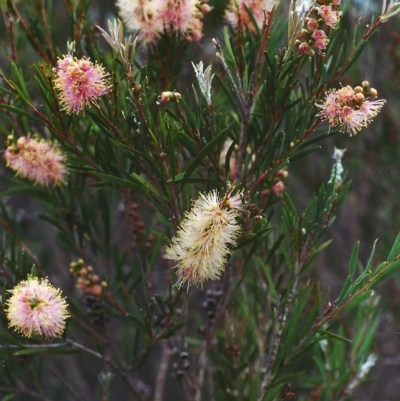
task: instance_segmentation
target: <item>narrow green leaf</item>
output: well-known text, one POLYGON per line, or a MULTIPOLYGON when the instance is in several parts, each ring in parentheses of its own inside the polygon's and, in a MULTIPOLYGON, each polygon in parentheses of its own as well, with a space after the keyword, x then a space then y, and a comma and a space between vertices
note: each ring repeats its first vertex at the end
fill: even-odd
POLYGON ((374 242, 372 250, 365 270, 370 270, 372 267, 373 260, 375 252, 376 246, 378 240, 377 238, 374 242))
POLYGON ((393 245, 390 251, 388 256, 387 261, 390 262, 396 258, 400 256, 400 232, 399 232, 393 245))
POLYGON ((387 268, 386 270, 381 269, 381 272, 377 274, 373 274, 373 277, 369 280, 371 280, 371 286, 370 288, 374 287, 381 282, 393 275, 400 267, 400 260, 396 260, 398 261, 392 262, 389 266, 385 263, 381 265, 388 267, 387 268))
POLYGON ((1 92, 12 97, 15 97, 15 93, 1 86, 0 87, 0 92, 1 92))
POLYGON ((275 286, 274 280, 272 279, 270 267, 262 261, 260 259, 260 265, 264 273, 268 286, 268 290, 271 294, 272 295, 271 300, 278 300, 279 296, 278 292, 275 286))
POLYGON ((367 290, 358 295, 345 306, 338 314, 338 316, 339 316, 347 312, 352 309, 353 309, 357 306, 362 303, 374 294, 374 290, 367 290))
POLYGON ((153 185, 149 183, 146 179, 135 173, 132 173, 131 176, 137 180, 144 188, 150 191, 157 197, 159 197, 163 199, 164 200, 168 201, 168 198, 154 187, 153 185))
POLYGON ((13 86, 16 91, 22 100, 29 104, 31 103, 30 95, 23 76, 20 69, 18 68, 14 62, 11 63, 11 68, 13 79, 16 82, 13 82, 13 86))
POLYGON ((228 27, 224 27, 223 31, 225 50, 228 54, 231 61, 236 65, 236 61, 235 56, 230 43, 230 39, 228 27))
POLYGON ((349 272, 352 277, 356 269, 358 259, 358 255, 360 244, 358 241, 353 249, 352 254, 350 259, 349 272))
POLYGON ((290 162, 292 162, 299 159, 304 157, 317 151, 321 149, 321 146, 314 146, 309 148, 303 149, 301 149, 289 157, 290 162))
MULTIPOLYGON (((182 181, 185 176, 186 172, 184 172, 179 174, 174 177, 167 180, 167 183, 182 181)), ((203 171, 207 171, 207 168, 205 167, 197 167, 193 172, 193 174, 196 174, 203 171)))
POLYGON ((347 298, 350 293, 351 295, 351 288, 350 288, 353 281, 353 276, 356 269, 357 264, 358 260, 358 255, 360 244, 360 242, 357 242, 353 249, 349 265, 349 274, 344 285, 338 298, 336 302, 339 305, 347 298))
POLYGON ((199 149, 197 143, 185 133, 183 132, 179 132, 178 135, 178 140, 190 153, 193 157, 197 156, 199 152, 199 149))
POLYGON ((16 396, 16 394, 9 394, 5 396, 4 396, 1 401, 9 401, 15 398, 16 396))
POLYGON ((139 318, 131 314, 128 317, 128 319, 132 321, 136 327, 137 325, 138 329, 140 329, 145 332, 147 332, 147 328, 145 323, 139 318))
POLYGON ((181 186, 181 190, 182 190, 188 179, 189 179, 196 168, 201 162, 207 154, 211 153, 211 152, 216 145, 223 140, 224 140, 228 133, 227 130, 228 129, 224 129, 211 141, 200 151, 198 155, 189 166, 185 172, 185 174, 182 180, 181 186))
POLYGON ((329 331, 321 329, 318 330, 318 331, 334 339, 348 343, 352 343, 352 341, 344 337, 329 331))
POLYGON ((174 335, 178 330, 185 326, 186 323, 183 321, 181 322, 179 322, 173 325, 170 330, 168 330, 165 334, 161 336, 161 339, 165 339, 170 337, 174 335))
POLYGON ((160 309, 165 316, 167 313, 164 302, 163 302, 162 298, 158 295, 156 294, 154 297, 154 298, 156 301, 160 309))
POLYGON ((37 277, 37 268, 35 264, 33 264, 31 270, 30 276, 33 277, 37 277))
POLYGON ((261 236, 267 232, 271 230, 271 227, 266 227, 254 233, 249 234, 242 238, 240 242, 237 245, 235 249, 237 249, 241 248, 249 243, 255 239, 261 236))
POLYGON ((35 116, 32 112, 27 112, 23 110, 13 106, 7 104, 1 103, 0 104, 0 108, 10 111, 14 113, 35 121, 40 123, 43 124, 43 121, 39 118, 35 116))
POLYGON ((41 353, 50 351, 49 350, 49 348, 45 346, 42 347, 44 348, 38 347, 40 348, 30 348, 21 350, 14 353, 15 356, 27 355, 41 353))

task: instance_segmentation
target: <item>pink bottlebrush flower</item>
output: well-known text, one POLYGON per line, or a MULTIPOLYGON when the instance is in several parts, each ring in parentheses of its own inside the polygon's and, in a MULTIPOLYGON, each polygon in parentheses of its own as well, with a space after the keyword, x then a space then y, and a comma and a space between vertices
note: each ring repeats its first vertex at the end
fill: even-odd
POLYGON ((66 158, 57 145, 52 142, 37 138, 24 137, 20 137, 15 144, 10 144, 4 153, 4 157, 8 167, 15 171, 17 175, 33 181, 37 184, 44 186, 63 184, 66 181, 67 171, 65 164, 66 158))
POLYGON ((316 104, 322 110, 316 115, 323 120, 328 120, 330 126, 335 127, 340 127, 340 131, 349 133, 351 136, 357 134, 362 128, 367 126, 379 112, 386 101, 384 99, 372 100, 365 99, 365 96, 374 94, 374 98, 377 94, 376 89, 370 88, 367 82, 364 87, 359 86, 354 89, 350 86, 346 86, 336 90, 332 90, 327 93, 325 100, 322 104, 316 104))
POLYGON ((203 14, 205 14, 209 13, 212 9, 212 7, 208 4, 207 3, 203 3, 202 5, 201 3, 200 9, 203 14))
POLYGON ((370 100, 365 100, 360 106, 360 111, 363 115, 365 119, 367 124, 371 122, 373 119, 379 112, 383 106, 386 101, 385 99, 378 99, 380 100, 368 101, 370 100))
MULTIPOLYGON (((200 41, 203 35, 203 22, 200 18, 192 19, 192 23, 190 28, 186 33, 186 40, 188 41, 192 41, 192 40, 196 41, 200 41)), ((202 19, 202 14, 201 17, 202 19)))
POLYGON ((326 96, 325 102, 324 102, 323 106, 317 104, 317 106, 323 108, 319 115, 322 119, 328 119, 331 125, 334 126, 339 122, 339 117, 341 113, 342 109, 342 105, 343 101, 340 101, 337 90, 331 90, 326 96))
POLYGON ((312 36, 313 37, 315 41, 314 45, 320 50, 325 50, 327 45, 329 42, 329 40, 326 34, 323 30, 315 30, 312 36))
POLYGON ((308 18, 307 21, 307 28, 311 31, 316 31, 318 28, 319 27, 318 22, 316 19, 312 18, 308 18))
POLYGON ((231 0, 225 14, 225 19, 232 27, 237 28, 240 22, 243 26, 247 27, 250 32, 254 34, 257 30, 253 23, 252 19, 249 15, 247 9, 253 14, 253 17, 256 22, 259 29, 262 28, 265 18, 264 10, 267 14, 271 12, 272 8, 280 3, 280 0, 251 0, 247 1, 243 0, 231 0))
POLYGON ((339 121, 341 126, 341 132, 347 132, 350 136, 355 135, 359 132, 362 128, 367 126, 365 118, 362 112, 353 108, 349 106, 345 105, 342 109, 339 117, 339 121))
POLYGON ((302 42, 299 46, 299 50, 300 54, 306 54, 311 50, 309 45, 305 42, 302 42))
POLYGON ((348 103, 353 101, 355 97, 356 94, 354 90, 351 86, 347 85, 347 86, 341 88, 337 90, 336 90, 332 93, 336 99, 337 102, 342 103, 348 103))
POLYGON ((324 6, 320 6, 318 9, 318 13, 322 18, 323 19, 325 24, 332 28, 336 28, 336 26, 340 20, 341 14, 343 14, 339 11, 332 10, 332 8, 329 4, 324 6))
POLYGON ((54 82, 55 88, 59 91, 60 101, 63 108, 68 114, 79 113, 87 105, 96 104, 97 99, 111 90, 110 85, 106 79, 108 75, 102 66, 91 63, 89 59, 85 58, 80 59, 74 58, 70 55, 66 55, 57 61, 57 66, 54 70, 56 77, 54 82))
POLYGON ((283 193, 286 188, 282 181, 279 181, 273 185, 272 190, 273 193, 278 196, 281 197, 283 193))
MULTIPOLYGON (((302 10, 306 13, 301 20, 302 24, 298 27, 296 35, 297 39, 295 43, 299 48, 300 54, 306 54, 312 57, 313 53, 304 51, 304 46, 300 47, 299 43, 303 42, 316 47, 319 49, 319 54, 322 55, 329 42, 326 32, 323 30, 325 26, 329 26, 331 28, 336 28, 340 20, 342 12, 337 10, 340 4, 340 0, 333 1, 321 0, 316 2, 315 0, 303 0, 296 3, 296 7, 291 5, 290 12, 297 14, 300 12, 296 9, 302 10), (302 28, 301 27, 305 21, 306 25, 302 28), (326 3, 330 5, 322 5, 326 3)), ((289 18, 290 26, 294 23, 291 18, 290 20, 289 18)), ((294 19, 298 22, 296 18, 294 19)))
POLYGON ((179 278, 176 286, 180 287, 186 284, 200 286, 206 281, 219 279, 224 269, 227 259, 231 252, 241 231, 237 218, 242 207, 241 199, 239 193, 231 197, 227 194, 222 200, 215 190, 207 194, 202 194, 193 204, 190 212, 185 213, 185 217, 181 223, 176 236, 172 240, 172 244, 166 249, 166 258, 176 262, 175 266, 179 278))
POLYGON ((138 34, 139 41, 144 45, 149 44, 154 44, 161 35, 164 29, 163 21, 159 16, 160 11, 164 5, 164 0, 117 0, 117 7, 120 9, 119 14, 129 30, 138 34))
POLYGON ((39 279, 36 277, 28 276, 27 280, 22 281, 10 291, 12 295, 6 302, 6 307, 5 311, 9 322, 9 327, 13 328, 24 336, 29 338, 35 335, 43 336, 48 339, 54 338, 61 335, 65 328, 65 321, 69 316, 65 299, 61 295, 61 290, 54 287, 49 283, 47 279, 39 279))

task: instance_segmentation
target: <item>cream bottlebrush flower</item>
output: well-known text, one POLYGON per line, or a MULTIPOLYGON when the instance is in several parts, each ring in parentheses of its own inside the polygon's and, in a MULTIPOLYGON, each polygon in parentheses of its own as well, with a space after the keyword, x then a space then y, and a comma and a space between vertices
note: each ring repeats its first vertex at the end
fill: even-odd
POLYGON ((69 316, 65 299, 61 295, 61 290, 54 287, 49 283, 47 279, 39 279, 36 277, 28 276, 27 280, 22 281, 10 291, 12 295, 6 302, 6 307, 5 311, 9 322, 9 327, 13 328, 24 336, 29 338, 35 335, 39 335, 49 339, 54 338, 61 335, 65 328, 65 321, 69 316))
POLYGON ((138 34, 139 41, 143 44, 154 44, 160 36, 164 28, 163 22, 159 17, 159 13, 163 5, 162 0, 117 0, 117 7, 120 9, 119 14, 129 30, 138 34))
POLYGON ((31 180, 40 185, 44 186, 57 185, 65 183, 67 175, 67 169, 65 165, 66 158, 57 145, 53 142, 38 138, 20 137, 15 144, 11 142, 4 154, 7 166, 14 170, 18 176, 31 180))
POLYGON ((141 44, 154 44, 165 30, 166 32, 176 31, 189 39, 200 40, 202 36, 202 21, 203 15, 211 10, 211 7, 199 0, 118 0, 117 5, 120 10, 120 15, 129 29, 137 33, 141 44))
POLYGON ((212 9, 207 5, 202 7, 202 2, 198 0, 164 0, 158 17, 163 21, 166 31, 177 31, 182 35, 195 40, 200 40, 202 36, 202 32, 203 22, 202 24, 203 13, 210 11, 212 9))
POLYGON ((166 258, 176 261, 175 267, 179 278, 177 284, 180 287, 187 284, 188 288, 192 285, 201 286, 206 280, 218 280, 223 272, 227 259, 231 252, 241 231, 237 218, 242 207, 240 193, 231 197, 227 194, 222 200, 215 190, 207 194, 203 194, 194 202, 190 211, 186 213, 184 218, 180 225, 177 235, 172 239, 172 244, 166 249, 166 258))
POLYGON ((203 71, 203 63, 201 60, 196 66, 192 61, 192 65, 195 71, 196 76, 199 84, 200 89, 204 97, 206 98, 208 105, 211 105, 211 83, 213 78, 215 74, 212 74, 211 65, 209 66, 203 71))
POLYGON ((236 29, 239 24, 239 20, 242 25, 247 27, 251 33, 256 33, 258 29, 254 26, 252 18, 249 15, 248 10, 250 10, 256 23, 258 28, 261 29, 265 19, 264 10, 267 14, 270 13, 273 7, 279 5, 280 0, 252 0, 248 1, 242 0, 231 0, 225 14, 225 20, 236 29))
POLYGON ((369 87, 369 83, 365 80, 362 87, 357 85, 354 89, 350 86, 343 87, 337 90, 332 90, 328 92, 324 101, 322 104, 317 104, 317 107, 323 109, 316 115, 323 120, 328 120, 331 127, 340 127, 341 132, 347 132, 351 136, 357 134, 361 129, 369 124, 378 113, 386 101, 385 99, 369 100, 376 97, 377 93, 375 89, 369 87), (370 95, 370 99, 365 97, 370 95))
POLYGON ((68 114, 79 113, 87 105, 96 104, 98 98, 110 91, 111 87, 107 79, 108 73, 105 72, 104 67, 92 63, 88 58, 77 59, 68 54, 57 61, 57 68, 54 69, 56 76, 54 83, 55 88, 59 91, 60 102, 63 108, 68 114))

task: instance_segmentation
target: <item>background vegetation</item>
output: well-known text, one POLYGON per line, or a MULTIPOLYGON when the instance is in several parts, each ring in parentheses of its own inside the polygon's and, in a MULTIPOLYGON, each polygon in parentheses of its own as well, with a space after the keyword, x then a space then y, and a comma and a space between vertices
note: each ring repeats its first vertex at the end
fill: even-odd
POLYGON ((288 0, 274 10, 270 25, 255 34, 222 26, 226 1, 209 2, 215 8, 204 18, 205 37, 199 42, 189 43, 177 35, 165 35, 153 49, 136 48, 132 75, 94 25, 107 29, 107 21, 119 13, 112 2, 96 0, 32 1, 27 4, 11 0, 1 3, 3 14, 1 58, 0 131, 5 150, 7 138, 36 134, 57 141, 68 156, 69 179, 65 186, 44 189, 16 176, 2 164, 0 223, 3 235, 0 271, 3 303, 12 287, 30 273, 33 266, 67 295, 71 316, 64 337, 51 342, 39 338, 25 339, 8 328, 5 313, 0 314, 1 347, 0 392, 4 400, 243 400, 397 400, 399 387, 399 290, 395 273, 399 265, 399 219, 397 211, 399 143, 398 139, 399 37, 396 17, 367 34, 381 12, 381 2, 343 1, 343 14, 339 29, 329 31, 331 41, 324 56, 299 56, 296 49, 286 57, 288 0), (173 264, 163 256, 191 202, 201 193, 216 189, 223 195, 230 179, 243 192, 247 210, 240 217, 243 233, 220 282, 207 282, 203 288, 178 289, 173 264), (53 84, 56 59, 67 53, 67 40, 76 42, 75 57, 85 56, 102 64, 110 74, 113 91, 79 116, 62 112, 53 84), (354 138, 330 128, 315 116, 327 89, 359 84, 366 79, 387 102, 379 118, 354 138), (81 259, 108 285, 98 297, 79 290, 69 265, 81 259), (191 64, 201 60, 214 71, 211 107, 201 93, 191 64), (342 161, 346 177, 340 185, 328 182, 334 162, 332 148, 348 148, 342 161), (183 99, 158 105, 157 98, 164 91, 178 90, 183 99), (288 172, 284 193, 278 195, 272 190, 283 168, 288 172), (361 375, 372 355, 377 357, 374 369, 361 375), (218 37, 220 49, 210 39, 218 37), (226 65, 214 53, 221 52, 226 65))

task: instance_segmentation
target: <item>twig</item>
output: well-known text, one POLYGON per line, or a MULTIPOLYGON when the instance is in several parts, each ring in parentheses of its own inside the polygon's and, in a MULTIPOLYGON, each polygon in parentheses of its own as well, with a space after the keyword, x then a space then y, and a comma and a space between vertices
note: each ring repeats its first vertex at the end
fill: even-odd
POLYGON ((194 401, 201 401, 202 392, 201 389, 204 381, 204 377, 207 364, 207 341, 204 341, 202 345, 202 346, 198 360, 198 364, 197 385, 197 390, 194 399, 194 401))
POLYGON ((13 0, 8 1, 9 8, 14 17, 19 21, 23 29, 27 36, 27 38, 35 50, 48 64, 52 64, 53 60, 49 56, 37 39, 32 33, 29 26, 26 22, 22 17, 15 5, 13 0))
POLYGON ((103 361, 109 365, 118 373, 132 393, 138 400, 143 400, 139 393, 135 387, 129 379, 127 370, 123 370, 119 365, 109 358, 93 350, 86 347, 79 343, 67 339, 65 342, 67 344, 72 348, 76 349, 93 356, 103 361))
POLYGON ((74 390, 70 383, 66 380, 64 378, 53 366, 50 362, 48 365, 48 366, 50 370, 58 379, 63 385, 75 400, 79 401, 83 401, 83 397, 82 399, 74 390))
POLYGON ((37 0, 36 3, 36 7, 39 13, 40 13, 40 17, 42 21, 44 32, 45 37, 47 43, 46 44, 52 60, 56 60, 53 44, 51 36, 51 32, 49 28, 48 21, 46 14, 46 10, 44 2, 44 0, 37 0))
POLYGON ((273 380, 274 376, 272 372, 276 359, 281 341, 283 332, 285 325, 290 306, 296 293, 299 281, 299 273, 296 273, 292 287, 290 292, 286 300, 284 308, 277 320, 278 326, 272 337, 271 341, 271 345, 268 357, 264 376, 262 380, 258 401, 262 401, 269 386, 273 380))
POLYGON ((153 401, 163 401, 164 397, 165 382, 171 354, 171 350, 168 343, 165 341, 163 344, 161 359, 159 363, 159 367, 156 380, 156 385, 155 390, 154 397, 153 401))
POLYGON ((240 111, 241 121, 241 127, 239 136, 238 151, 235 168, 237 181, 241 183, 243 176, 243 165, 246 152, 250 122, 251 111, 254 99, 254 92, 257 80, 258 72, 263 59, 263 54, 270 32, 270 22, 274 11, 274 7, 271 12, 268 24, 266 22, 267 16, 265 13, 263 36, 262 34, 261 42, 254 69, 251 75, 248 90, 246 94, 244 94, 244 89, 242 84, 241 77, 237 76, 238 84, 233 77, 228 66, 223 54, 221 46, 216 38, 213 41, 217 49, 217 57, 219 57, 222 63, 224 69, 227 74, 240 111))
POLYGON ((257 81, 257 76, 259 72, 260 67, 265 57, 264 55, 270 33, 270 29, 275 9, 274 5, 269 14, 268 23, 267 22, 267 15, 265 11, 263 28, 263 32, 260 45, 257 56, 256 62, 250 79, 249 88, 249 92, 254 96, 255 89, 255 85, 257 81))
POLYGON ((37 399, 43 401, 53 401, 48 398, 43 395, 42 395, 31 390, 28 390, 22 383, 18 382, 16 388, 8 387, 0 387, 0 392, 5 392, 17 394, 20 393, 20 394, 24 394, 30 397, 30 399, 37 399))
POLYGON ((8 32, 10 37, 10 42, 9 40, 10 45, 11 55, 9 59, 14 62, 15 61, 17 56, 15 42, 15 32, 14 28, 15 26, 14 21, 15 23, 15 18, 12 17, 8 11, 4 11, 4 21, 8 32))
POLYGON ((206 369, 207 371, 208 363, 207 353, 212 343, 216 330, 216 328, 226 309, 232 291, 232 287, 230 287, 230 272, 231 270, 228 264, 224 277, 224 287, 223 296, 220 300, 215 314, 215 318, 213 323, 211 327, 209 327, 199 355, 197 368, 196 377, 195 393, 193 399, 195 401, 200 401, 202 396, 202 390, 206 369))

